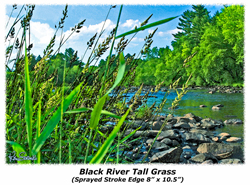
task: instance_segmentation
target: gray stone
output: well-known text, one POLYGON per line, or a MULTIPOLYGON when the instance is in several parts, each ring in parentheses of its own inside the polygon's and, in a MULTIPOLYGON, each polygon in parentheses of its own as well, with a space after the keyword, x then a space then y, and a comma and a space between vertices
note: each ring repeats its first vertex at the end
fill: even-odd
POLYGON ((240 119, 228 119, 230 120, 226 120, 225 119, 224 124, 235 124, 233 125, 243 124, 243 121, 240 119))
POLYGON ((160 130, 162 126, 163 122, 159 120, 160 121, 157 121, 153 122, 152 126, 152 130, 160 130))
POLYGON ((214 129, 214 128, 223 126, 223 123, 222 122, 218 120, 214 120, 210 118, 204 118, 206 119, 202 119, 201 122, 201 127, 207 129, 214 129))
POLYGON ((237 159, 223 159, 219 161, 219 164, 242 164, 241 160, 237 159))
MULTIPOLYGON (((198 122, 202 119, 201 118, 197 116, 192 113, 188 113, 184 115, 184 118, 189 118, 190 120, 194 119, 197 123, 198 122)), ((191 122, 193 123, 192 120, 191 122)), ((189 122, 190 122, 190 121, 189 120, 189 122)))
POLYGON ((180 143, 178 141, 174 140, 172 140, 172 146, 175 147, 180 145, 180 143))
POLYGON ((190 161, 193 162, 197 163, 201 163, 207 160, 211 160, 216 163, 218 163, 218 161, 215 156, 214 156, 210 153, 201 153, 199 154, 198 154, 191 158, 190 161))
POLYGON ((180 156, 182 152, 182 149, 179 147, 175 147, 177 148, 171 148, 168 150, 156 153, 150 158, 150 162, 153 163, 157 162, 160 163, 178 163, 180 160, 180 156))
POLYGON ((180 136, 176 133, 175 132, 174 130, 165 130, 167 131, 162 131, 158 137, 157 140, 161 140, 165 138, 175 139, 179 137, 180 136))
POLYGON ((218 143, 203 143, 198 146, 197 151, 200 153, 210 153, 214 155, 217 159, 235 158, 242 160, 244 159, 243 151, 240 146, 233 146, 228 144, 218 143))
POLYGON ((172 140, 168 138, 164 138, 166 139, 161 140, 161 142, 166 144, 167 145, 172 145, 172 140))
POLYGON ((211 136, 211 137, 215 135, 211 132, 212 131, 198 129, 192 128, 194 129, 192 129, 188 132, 193 133, 197 133, 202 134, 207 136, 211 136))
POLYGON ((183 137, 186 141, 198 143, 208 143, 212 141, 210 139, 205 137, 203 134, 195 133, 185 133, 184 132, 183 137))
POLYGON ((191 128, 189 124, 186 122, 180 122, 176 123, 174 126, 173 124, 173 128, 179 128, 190 129, 191 128))
POLYGON ((176 117, 177 121, 177 123, 184 122, 184 123, 188 123, 190 121, 189 118, 183 117, 176 117))
POLYGON ((212 160, 207 160, 201 163, 202 164, 214 164, 212 160))

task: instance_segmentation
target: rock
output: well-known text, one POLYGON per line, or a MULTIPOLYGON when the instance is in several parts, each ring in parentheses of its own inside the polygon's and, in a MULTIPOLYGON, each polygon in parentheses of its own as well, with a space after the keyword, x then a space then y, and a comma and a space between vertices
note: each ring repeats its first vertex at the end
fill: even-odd
POLYGON ((166 144, 167 145, 172 145, 172 140, 168 138, 164 138, 166 139, 161 140, 161 142, 166 144))
POLYGON ((202 119, 201 122, 201 127, 207 129, 214 129, 215 127, 219 127, 223 126, 223 123, 222 122, 218 120, 214 120, 210 118, 204 118, 206 119, 202 119))
POLYGON ((182 152, 182 149, 179 147, 175 147, 177 148, 172 148, 168 150, 156 153, 150 158, 150 162, 152 163, 156 162, 163 163, 178 163, 180 159, 180 156, 182 152))
MULTIPOLYGON (((156 140, 152 147, 153 148, 160 148, 160 147, 168 149, 170 148, 164 143, 157 141, 156 140)), ((155 139, 149 139, 145 142, 149 145, 147 146, 151 146, 154 140, 155 139)))
POLYGON ((230 137, 231 135, 227 133, 220 133, 218 136, 221 141, 223 141, 230 137))
POLYGON ((215 142, 218 142, 219 140, 219 138, 218 137, 214 137, 211 139, 215 142))
POLYGON ((226 120, 225 119, 224 124, 235 124, 233 125, 243 124, 243 121, 240 119, 228 119, 230 120, 226 120))
POLYGON ((190 122, 189 118, 183 117, 176 117, 177 121, 177 123, 186 123, 190 122))
POLYGON ((212 137, 215 135, 211 132, 212 131, 198 129, 194 128, 192 129, 188 132, 193 133, 197 133, 212 137))
POLYGON ((200 153, 211 153, 218 159, 232 158, 236 158, 242 160, 243 160, 243 152, 240 146, 233 146, 228 144, 218 143, 203 143, 198 146, 197 151, 200 153))
POLYGON ((183 136, 184 139, 189 142, 202 143, 210 143, 211 141, 211 140, 207 138, 202 134, 196 133, 192 133, 192 132, 190 133, 184 133, 183 136))
POLYGON ((213 106, 212 109, 213 110, 220 110, 221 108, 222 107, 217 107, 213 106))
POLYGON ((215 156, 214 156, 210 153, 200 153, 202 154, 198 154, 190 159, 191 162, 200 163, 201 163, 207 160, 211 160, 216 163, 218 163, 218 161, 215 156))
POLYGON ((181 129, 180 128, 186 129, 190 129, 191 128, 189 124, 185 122, 180 122, 176 123, 174 126, 173 124, 173 128, 181 129))
POLYGON ((216 104, 218 105, 214 105, 214 107, 224 107, 224 105, 220 104, 216 104))
POLYGON ((198 122, 202 119, 201 118, 197 116, 192 113, 188 113, 184 115, 184 118, 189 118, 189 122, 194 123, 190 120, 194 119, 197 123, 198 122))
POLYGON ((176 133, 175 132, 174 130, 165 130, 167 131, 162 131, 158 137, 157 140, 161 140, 165 138, 174 139, 176 139, 180 136, 176 133))
POLYGON ((156 122, 153 122, 152 126, 152 130, 160 130, 163 123, 164 122, 158 121, 154 121, 156 122))
POLYGON ((201 108, 208 107, 206 105, 202 105, 198 106, 201 108))
POLYGON ((230 142, 230 143, 242 141, 242 139, 238 137, 231 137, 227 139, 226 138, 226 142, 230 142))
POLYGON ((241 164, 242 163, 241 160, 237 159, 223 159, 219 161, 219 164, 241 164))
POLYGON ((134 120, 130 127, 130 128, 135 129, 140 128, 138 127, 142 127, 138 130, 145 130, 149 128, 149 122, 145 122, 142 120, 134 120))
POLYGON ((177 119, 175 118, 171 118, 167 120, 167 124, 169 124, 173 125, 177 123, 177 119))
POLYGON ((207 93, 213 94, 217 91, 214 90, 212 90, 207 93))
POLYGON ((187 145, 182 148, 184 151, 185 149, 189 150, 190 149, 191 151, 191 147, 187 145))
POLYGON ((172 146, 175 147, 180 145, 180 143, 178 141, 174 140, 172 140, 172 146))
POLYGON ((207 160, 201 163, 202 164, 214 164, 212 160, 207 160))

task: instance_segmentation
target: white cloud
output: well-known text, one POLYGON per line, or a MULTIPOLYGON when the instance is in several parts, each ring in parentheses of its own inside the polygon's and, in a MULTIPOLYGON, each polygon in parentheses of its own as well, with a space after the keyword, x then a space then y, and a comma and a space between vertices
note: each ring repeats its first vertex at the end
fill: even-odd
POLYGON ((148 33, 153 33, 155 29, 148 29, 148 33))
POLYGON ((177 28, 176 29, 165 31, 167 32, 161 32, 163 31, 158 32, 158 36, 162 37, 169 36, 173 34, 175 34, 179 32, 181 32, 183 31, 177 28))
POLYGON ((167 31, 168 34, 175 34, 179 32, 183 32, 183 30, 181 30, 177 28, 172 30, 167 31))
POLYGON ((139 27, 140 24, 139 20, 127 19, 129 20, 125 20, 127 21, 120 26, 124 27, 133 28, 136 26, 139 27))
POLYGON ((30 25, 31 27, 31 39, 34 39, 34 43, 35 42, 38 44, 48 44, 53 36, 55 32, 55 30, 50 27, 49 24, 45 23, 35 22, 31 21, 30 25))

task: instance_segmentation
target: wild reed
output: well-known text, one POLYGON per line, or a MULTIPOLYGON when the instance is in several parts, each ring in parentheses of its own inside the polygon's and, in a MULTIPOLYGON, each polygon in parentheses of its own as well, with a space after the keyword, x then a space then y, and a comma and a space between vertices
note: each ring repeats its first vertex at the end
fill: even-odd
MULTIPOLYGON (((132 84, 130 79, 135 75, 135 69, 138 64, 138 60, 147 50, 153 42, 152 38, 156 30, 146 37, 144 46, 138 56, 125 59, 123 52, 131 40, 125 40, 126 36, 133 34, 132 39, 137 32, 168 22, 176 18, 174 17, 147 24, 152 15, 147 18, 141 26, 132 30, 117 36, 116 34, 118 29, 123 6, 121 4, 116 26, 107 38, 98 46, 99 37, 104 33, 104 24, 99 35, 95 34, 87 44, 87 49, 92 48, 92 52, 84 66, 79 61, 74 81, 66 86, 66 79, 69 73, 65 59, 61 76, 56 68, 49 73, 55 57, 60 54, 60 49, 72 35, 80 32, 85 20, 82 21, 73 27, 71 34, 66 38, 61 34, 58 48, 54 51, 55 41, 59 30, 63 31, 64 23, 67 16, 67 4, 63 12, 63 16, 56 28, 55 33, 50 42, 43 52, 43 56, 31 69, 32 56, 31 52, 32 44, 27 45, 27 41, 30 40, 30 23, 35 7, 34 5, 26 5, 27 15, 23 18, 18 15, 9 32, 6 37, 9 41, 10 45, 6 51, 6 65, 7 71, 6 96, 6 137, 7 143, 6 147, 8 156, 14 149, 18 156, 22 152, 30 156, 36 156, 37 160, 34 161, 30 160, 18 161, 18 163, 110 163, 130 163, 125 156, 125 149, 129 147, 129 143, 136 141, 131 139, 133 135, 140 127, 136 129, 127 135, 124 134, 126 130, 133 123, 126 117, 133 118, 136 114, 132 113, 140 107, 142 101, 147 102, 148 92, 143 96, 140 95, 143 85, 131 100, 126 105, 122 95, 127 93, 129 88, 132 84), (109 48, 108 59, 103 72, 93 66, 109 48), (23 30, 22 36, 18 40, 17 35, 11 45, 11 40, 15 35, 14 30, 15 24, 21 20, 23 26, 18 30, 23 30), (11 61, 11 57, 13 49, 18 50, 15 62, 15 69, 10 69, 8 66, 11 61), (106 122, 111 120, 116 123, 114 128, 106 132, 102 131, 106 122), (113 111, 113 108, 118 106, 123 101, 119 111, 113 111), (115 40, 121 38, 117 46, 114 46, 115 40), (127 65, 130 70, 125 70, 127 65), (127 83, 129 86, 123 89, 127 83), (23 47, 25 51, 22 56, 23 47), (112 67, 116 63, 120 64, 112 67), (112 53, 114 48, 115 54, 112 53)), ((159 111, 165 105, 165 99, 158 109, 153 106, 149 108, 150 113, 147 116, 145 111, 140 117, 144 119, 153 118, 156 113, 155 110, 159 111)), ((69 62, 69 67, 78 60, 76 51, 69 62)), ((111 6, 104 22, 105 25, 109 12, 116 6, 111 6)), ((159 85, 153 92, 157 92, 162 84, 159 85)), ((85 57, 86 51, 81 60, 85 57)))

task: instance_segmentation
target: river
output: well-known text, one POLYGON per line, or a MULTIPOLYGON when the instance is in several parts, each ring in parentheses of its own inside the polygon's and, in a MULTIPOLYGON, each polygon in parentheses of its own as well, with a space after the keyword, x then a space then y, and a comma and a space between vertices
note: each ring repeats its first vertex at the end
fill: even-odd
MULTIPOLYGON (((172 113, 176 116, 182 116, 190 112, 194 114, 203 118, 210 118, 218 120, 222 120, 223 122, 228 119, 240 119, 244 121, 244 95, 241 93, 231 93, 233 94, 225 93, 219 93, 209 94, 207 90, 189 90, 182 98, 179 104, 179 108, 172 113), (221 104, 225 106, 219 110, 211 110, 212 106, 217 104, 221 104), (202 104, 208 106, 204 108, 198 107, 202 104)), ((239 137, 244 138, 244 124, 242 125, 228 125, 222 128, 216 130, 216 132, 226 132, 230 134, 235 137, 239 137)), ((176 92, 172 92, 167 96, 167 101, 163 109, 162 114, 169 114, 171 110, 167 109, 171 106, 172 101, 174 100, 177 95, 176 92)), ((148 99, 147 106, 151 106, 155 101, 158 106, 161 102, 161 101, 165 94, 166 93, 160 91, 151 95, 157 96, 156 98, 152 97, 148 99)), ((134 95, 134 93, 128 93, 128 99, 134 95)))

